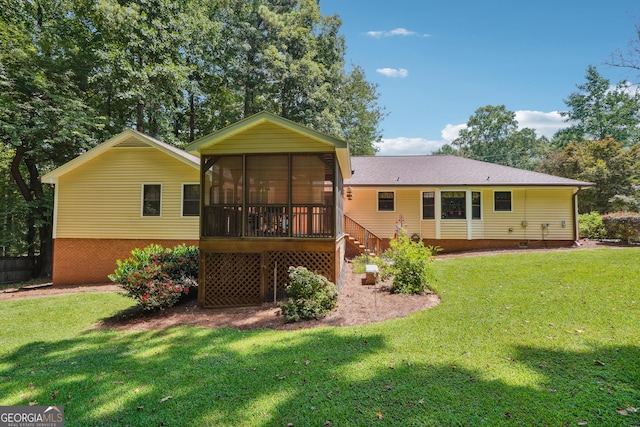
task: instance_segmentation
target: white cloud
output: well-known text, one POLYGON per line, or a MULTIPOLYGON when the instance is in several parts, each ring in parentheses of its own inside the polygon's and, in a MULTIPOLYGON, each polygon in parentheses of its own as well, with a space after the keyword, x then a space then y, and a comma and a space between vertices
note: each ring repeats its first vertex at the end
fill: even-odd
POLYGON ((441 132, 442 139, 449 144, 459 136, 459 132, 468 126, 465 124, 459 124, 457 125, 447 124, 441 132))
MULTIPOLYGON (((383 138, 381 142, 376 145, 379 149, 377 155, 381 156, 406 155, 425 155, 430 154, 436 151, 444 145, 449 144, 458 137, 461 130, 466 128, 466 123, 461 124, 447 124, 441 131, 441 140, 431 140, 419 137, 407 137, 383 138)), ((556 111, 546 113, 538 111, 523 110, 515 112, 516 118, 519 124, 519 128, 530 128, 535 130, 538 136, 544 136, 551 138, 558 130, 570 126, 564 120, 560 113, 556 111)))
POLYGON ((381 142, 377 144, 377 148, 379 148, 377 155, 381 156, 406 155, 424 155, 429 154, 439 149, 447 141, 442 141, 428 140, 424 138, 414 137, 398 137, 396 138, 383 138, 381 142))
MULTIPOLYGON (((419 34, 413 31, 411 31, 401 27, 392 30, 382 31, 369 31, 365 33, 368 36, 375 38, 389 37, 398 36, 418 36, 419 34)), ((430 34, 423 34, 422 37, 430 37, 430 34)))
POLYGON ((547 112, 525 110, 515 111, 515 117, 518 122, 520 129, 525 128, 530 128, 535 130, 538 136, 545 136, 550 139, 558 130, 570 126, 564 120, 558 111, 547 112))
POLYGON ((387 77, 396 78, 406 78, 408 75, 408 70, 403 68, 397 68, 399 69, 391 68, 378 68, 380 69, 376 69, 376 72, 383 75, 387 77))
POLYGON ((415 35, 416 33, 408 30, 404 28, 397 28, 392 30, 386 31, 369 31, 365 34, 371 37, 378 38, 384 37, 401 36, 406 36, 415 35))

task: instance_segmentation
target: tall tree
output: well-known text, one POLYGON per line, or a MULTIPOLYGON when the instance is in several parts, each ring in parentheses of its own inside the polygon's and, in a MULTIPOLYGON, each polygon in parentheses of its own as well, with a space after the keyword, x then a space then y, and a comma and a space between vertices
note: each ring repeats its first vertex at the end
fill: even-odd
MULTIPOLYGON (((610 81, 602 76, 594 66, 588 66, 585 84, 577 85, 578 91, 569 95, 565 102, 569 110, 561 113, 567 122, 571 123, 570 128, 559 135, 564 137, 569 134, 576 141, 585 139, 598 140, 610 137, 628 146, 635 144, 640 138, 640 93, 632 89, 626 80, 620 82, 613 88, 610 81)), ((567 138, 559 139, 561 145, 567 138)))
POLYGON ((603 213, 612 210, 614 198, 623 199, 634 195, 634 184, 638 183, 640 172, 639 150, 635 147, 631 149, 624 148, 623 144, 611 138, 606 138, 602 140, 578 142, 571 143, 560 151, 550 152, 540 166, 539 171, 580 180, 597 183, 596 187, 583 191, 579 199, 579 208, 582 213, 596 211, 603 213))
POLYGON ((27 205, 27 237, 28 254, 33 255, 39 252, 44 275, 50 274, 52 249, 51 244, 51 195, 39 180, 41 170, 45 171, 74 157, 89 147, 94 141, 97 119, 83 98, 83 89, 87 80, 83 72, 87 70, 86 55, 80 47, 91 35, 70 4, 65 0, 54 1, 7 2, 0 19, 0 142, 12 152, 10 171, 18 191, 27 205))
MULTIPOLYGON (((466 128, 460 131, 459 137, 454 140, 446 151, 455 153, 464 157, 520 168, 533 169, 541 155, 545 152, 548 141, 544 137, 538 138, 534 130, 527 128, 518 130, 518 123, 515 117, 515 113, 506 109, 505 105, 493 106, 490 105, 477 109, 474 115, 469 118, 466 128)), ((443 148, 442 153, 446 152, 443 148)))

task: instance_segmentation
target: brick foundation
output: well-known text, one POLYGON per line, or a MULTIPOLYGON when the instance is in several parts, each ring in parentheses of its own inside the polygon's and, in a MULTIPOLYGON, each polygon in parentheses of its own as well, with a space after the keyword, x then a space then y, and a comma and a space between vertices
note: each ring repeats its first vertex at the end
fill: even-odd
POLYGON ((53 286, 109 283, 108 275, 114 272, 116 266, 116 260, 129 258, 131 250, 145 247, 152 243, 159 244, 166 248, 170 248, 184 243, 197 246, 199 242, 195 240, 186 240, 182 241, 176 240, 116 239, 89 239, 59 238, 54 240, 53 282, 53 286))
MULTIPOLYGON (((574 242, 570 240, 535 240, 471 240, 443 239, 439 240, 433 239, 423 239, 424 246, 438 246, 442 248, 442 254, 471 251, 492 250, 523 249, 523 250, 530 249, 555 248, 572 246, 574 242)), ((347 243, 346 257, 350 259, 360 254, 357 248, 350 242, 347 243)), ((389 249, 389 239, 382 239, 382 251, 389 249)))

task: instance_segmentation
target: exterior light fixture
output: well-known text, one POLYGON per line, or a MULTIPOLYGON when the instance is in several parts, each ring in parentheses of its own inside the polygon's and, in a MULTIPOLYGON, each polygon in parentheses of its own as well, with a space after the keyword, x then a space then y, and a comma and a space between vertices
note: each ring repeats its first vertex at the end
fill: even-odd
POLYGON ((353 188, 350 186, 346 188, 346 193, 348 200, 352 200, 353 198, 353 188))

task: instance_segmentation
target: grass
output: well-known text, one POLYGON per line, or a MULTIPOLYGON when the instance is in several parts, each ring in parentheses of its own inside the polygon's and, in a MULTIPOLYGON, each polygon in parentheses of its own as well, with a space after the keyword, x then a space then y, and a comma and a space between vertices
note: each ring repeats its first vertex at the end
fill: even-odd
POLYGON ((0 405, 24 405, 34 401, 41 405, 64 405, 66 425, 195 426, 317 426, 329 421, 334 426, 524 425, 533 426, 631 426, 640 424, 640 361, 640 253, 639 249, 604 250, 517 254, 441 260, 434 263, 442 305, 401 319, 360 327, 283 331, 243 331, 182 326, 153 332, 95 330, 93 323, 128 307, 131 302, 114 294, 82 294, 0 303, 0 405))

